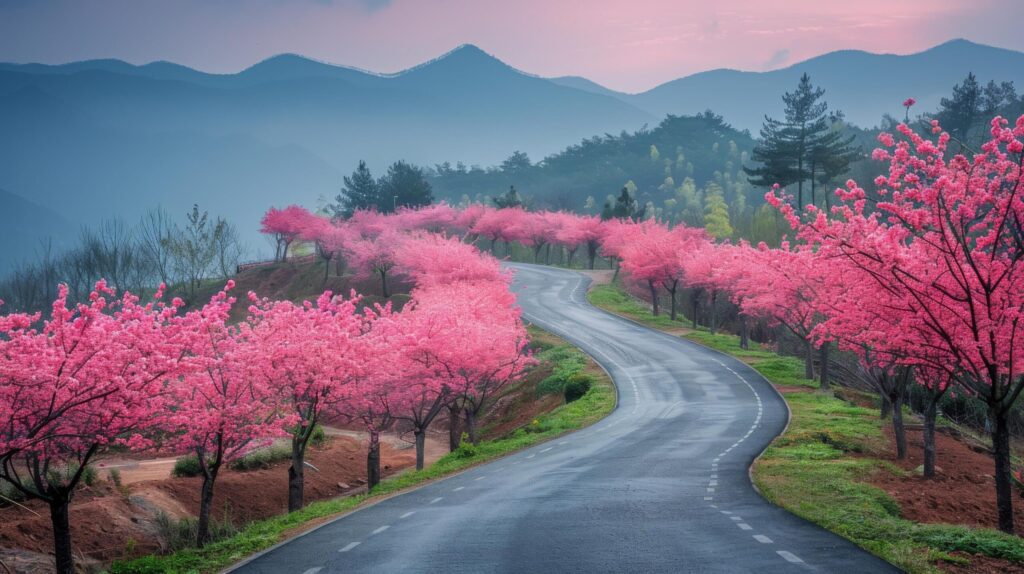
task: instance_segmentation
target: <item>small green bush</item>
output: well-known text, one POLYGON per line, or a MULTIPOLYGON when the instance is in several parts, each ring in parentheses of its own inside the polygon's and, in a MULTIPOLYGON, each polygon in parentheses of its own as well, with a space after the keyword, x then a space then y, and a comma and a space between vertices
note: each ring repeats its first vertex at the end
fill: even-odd
POLYGON ((566 403, 570 403, 583 397, 590 389, 594 383, 593 377, 585 373, 576 373, 569 378, 564 387, 564 397, 566 403))
POLYGON ((111 468, 108 472, 108 479, 111 484, 117 488, 120 488, 122 485, 122 478, 119 469, 115 468, 111 468))
POLYGON ((459 446, 456 450, 451 452, 451 455, 459 459, 466 459, 475 457, 478 453, 478 449, 476 445, 473 444, 469 441, 467 433, 463 433, 459 446))
POLYGON ((172 472, 172 476, 177 477, 191 477, 200 475, 201 471, 198 458, 195 454, 187 455, 176 459, 172 472))
MULTIPOLYGON (((273 463, 283 460, 288 460, 291 456, 291 448, 287 445, 271 445, 271 446, 255 450, 231 462, 230 469, 237 471, 249 471, 270 468, 273 463)), ((314 429, 314 437, 316 432, 314 429)))

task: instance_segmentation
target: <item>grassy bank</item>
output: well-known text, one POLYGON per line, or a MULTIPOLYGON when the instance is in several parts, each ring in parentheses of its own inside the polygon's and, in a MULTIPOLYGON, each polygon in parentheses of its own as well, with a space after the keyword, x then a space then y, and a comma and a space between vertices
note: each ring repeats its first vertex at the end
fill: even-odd
POLYGON ((749 364, 777 387, 786 387, 793 391, 783 395, 793 415, 786 432, 775 440, 755 465, 752 473, 755 484, 768 500, 806 519, 849 539, 871 552, 912 573, 936 573, 941 562, 964 563, 969 559, 951 553, 962 552, 1024 563, 1024 540, 994 530, 950 525, 925 525, 901 518, 899 504, 884 491, 864 481, 869 475, 884 470, 899 474, 905 472, 876 456, 891 449, 876 411, 856 406, 831 394, 818 393, 816 382, 803 378, 803 363, 797 358, 780 356, 768 351, 740 349, 738 336, 685 329, 685 324, 654 316, 645 305, 629 296, 616 285, 600 285, 589 293, 590 301, 597 306, 655 328, 675 333, 690 340, 732 355, 749 364))
POLYGON ((383 481, 371 494, 346 497, 314 502, 297 512, 250 523, 237 534, 199 549, 188 549, 161 556, 149 556, 129 561, 115 563, 110 570, 113 574, 200 573, 217 571, 271 546, 305 529, 379 499, 500 457, 594 423, 613 411, 617 395, 610 379, 593 361, 561 339, 531 327, 531 339, 540 364, 537 368, 551 372, 538 386, 538 392, 559 391, 561 382, 584 379, 589 382, 589 389, 578 399, 537 417, 528 424, 500 438, 484 441, 475 446, 467 443, 454 452, 448 454, 423 470, 406 472, 383 481))

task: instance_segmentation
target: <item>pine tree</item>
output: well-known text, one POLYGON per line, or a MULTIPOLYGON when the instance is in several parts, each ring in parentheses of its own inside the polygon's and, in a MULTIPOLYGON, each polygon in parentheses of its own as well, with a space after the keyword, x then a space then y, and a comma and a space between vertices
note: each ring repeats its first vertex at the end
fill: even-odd
POLYGON ((377 184, 379 192, 376 208, 381 212, 388 213, 395 211, 399 207, 417 207, 431 204, 433 200, 432 189, 422 169, 402 161, 398 161, 390 166, 387 173, 381 177, 377 184))
POLYGON ((328 210, 334 218, 348 218, 358 209, 369 209, 378 207, 380 199, 380 194, 377 182, 373 177, 365 162, 361 160, 356 170, 349 176, 344 177, 344 184, 339 195, 335 197, 336 203, 326 206, 328 210))
POLYGON ((810 182, 810 202, 814 202, 815 183, 831 180, 847 170, 849 164, 860 152, 852 145, 853 137, 846 138, 835 128, 842 116, 838 113, 828 114, 828 105, 823 99, 825 91, 812 85, 808 74, 803 74, 795 91, 784 94, 782 98, 786 106, 783 120, 777 120, 766 116, 761 132, 761 140, 753 152, 753 160, 761 165, 754 168, 743 167, 752 185, 770 187, 778 183, 781 187, 797 184, 797 205, 804 205, 804 184, 810 182))
POLYGON ((513 185, 509 189, 504 195, 493 197, 492 201, 497 208, 505 208, 518 207, 522 206, 522 201, 520 196, 513 185))
POLYGON ((610 201, 606 201, 601 215, 604 220, 615 218, 620 219, 629 219, 636 221, 643 219, 647 210, 645 205, 640 205, 631 192, 628 184, 622 188, 619 196, 615 200, 613 205, 610 201))
POLYGON ((944 130, 965 147, 969 145, 969 138, 972 125, 979 119, 982 109, 982 90, 975 75, 971 72, 961 83, 954 86, 952 96, 948 98, 942 98, 940 102, 940 109, 936 116, 944 130))

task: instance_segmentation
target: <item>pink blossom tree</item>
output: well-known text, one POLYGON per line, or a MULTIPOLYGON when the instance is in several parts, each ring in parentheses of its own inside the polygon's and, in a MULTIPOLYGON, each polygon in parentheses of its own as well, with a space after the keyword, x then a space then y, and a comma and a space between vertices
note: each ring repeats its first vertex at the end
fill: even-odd
POLYGON ((382 232, 374 238, 354 239, 347 244, 344 249, 352 265, 357 269, 360 276, 367 277, 373 275, 378 275, 381 281, 382 296, 388 299, 391 295, 388 280, 395 265, 395 258, 404 240, 404 236, 398 232, 390 229, 382 232))
POLYGON ((164 412, 166 380, 176 375, 182 350, 180 339, 172 335, 169 325, 181 302, 168 306, 157 303, 139 304, 138 299, 127 292, 117 299, 115 292, 100 280, 86 303, 69 306, 67 287, 62 285, 52 306, 50 318, 37 330, 38 315, 17 315, 0 320, 0 406, 0 477, 26 496, 48 503, 53 531, 56 572, 67 574, 75 572, 69 518, 69 504, 83 474, 96 455, 114 445, 135 449, 147 448, 154 418, 164 412))
MULTIPOLYGON (((176 433, 171 446, 193 453, 197 458, 202 480, 196 544, 201 547, 210 541, 210 516, 216 480, 223 465, 237 459, 253 446, 257 446, 275 437, 287 435, 286 427, 294 422, 294 416, 287 416, 279 407, 279 391, 270 386, 266 378, 252 375, 250 365, 257 361, 263 349, 256 346, 249 336, 248 324, 228 325, 228 319, 234 300, 221 290, 202 309, 188 313, 176 325, 186 342, 187 357, 183 362, 182 376, 170 386, 173 408, 169 417, 170 430, 176 433)), ((233 281, 228 281, 227 289, 233 288, 233 281)))
POLYGON ((601 239, 604 234, 603 223, 598 216, 587 216, 571 214, 563 214, 563 219, 556 233, 556 241, 566 246, 568 253, 568 264, 571 268, 574 254, 582 246, 586 246, 588 261, 588 269, 594 269, 601 239))
POLYGON ((275 240, 275 261, 286 261, 288 250, 293 241, 298 238, 302 230, 302 226, 310 214, 306 209, 296 205, 291 205, 283 209, 270 208, 263 217, 261 221, 261 233, 272 235, 275 240))
POLYGON ((295 511, 303 506, 305 452, 315 427, 326 414, 335 411, 353 383, 366 376, 372 351, 365 336, 373 317, 357 311, 358 297, 343 299, 325 291, 314 303, 305 300, 300 306, 287 301, 268 301, 250 293, 250 311, 251 337, 258 350, 250 358, 251 376, 261 378, 265 384, 277 390, 290 416, 297 421, 292 437, 292 459, 289 471, 289 511, 295 511))
POLYGON ((833 216, 808 206, 805 222, 793 210, 782 205, 776 194, 768 194, 803 238, 825 255, 848 260, 892 295, 884 301, 905 319, 891 328, 912 331, 943 365, 934 365, 948 371, 958 385, 986 402, 991 422, 999 529, 1013 533, 1012 488, 1008 415, 1024 387, 1024 345, 1020 344, 1024 303, 1024 184, 1021 177, 1024 148, 1024 115, 1013 126, 998 116, 991 123, 991 138, 973 158, 958 154, 947 157, 948 135, 934 122, 933 131, 940 134, 935 142, 924 138, 902 123, 898 128, 902 138, 882 133, 874 158, 889 162, 889 173, 876 179, 880 200, 869 210, 868 194, 853 181, 837 193, 842 203, 833 209, 833 216))

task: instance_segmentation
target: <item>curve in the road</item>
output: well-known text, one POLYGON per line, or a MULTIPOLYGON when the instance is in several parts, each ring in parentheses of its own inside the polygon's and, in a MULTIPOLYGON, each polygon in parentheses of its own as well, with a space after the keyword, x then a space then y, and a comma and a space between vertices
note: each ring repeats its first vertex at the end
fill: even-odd
POLYGON ((591 427, 367 507, 274 548, 237 567, 240 573, 429 572, 462 573, 505 572, 829 572, 846 573, 899 572, 896 568, 843 539, 766 502, 754 490, 747 472, 752 461, 786 425, 788 414, 784 401, 760 375, 742 362, 687 341, 633 323, 590 306, 584 298, 589 279, 572 271, 517 264, 514 288, 526 319, 572 342, 595 358, 612 376, 619 389, 619 405, 611 415, 591 427))

